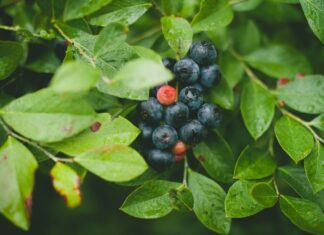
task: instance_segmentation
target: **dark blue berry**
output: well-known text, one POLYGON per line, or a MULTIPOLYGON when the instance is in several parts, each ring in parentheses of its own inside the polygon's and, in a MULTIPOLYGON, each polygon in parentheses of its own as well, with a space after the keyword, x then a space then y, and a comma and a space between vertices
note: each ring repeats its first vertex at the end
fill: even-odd
POLYGON ((214 128, 218 127, 222 119, 221 111, 218 106, 217 106, 213 104, 204 104, 199 110, 197 116, 199 121, 205 126, 209 128, 214 128))
POLYGON ((199 67, 194 61, 189 58, 185 58, 183 59, 178 61, 174 66, 174 71, 176 79, 180 82, 186 84, 193 84, 198 81, 199 75, 199 67))
POLYGON ((152 134, 152 140, 154 145, 159 149, 165 149, 170 148, 176 143, 178 139, 178 135, 176 130, 172 127, 168 125, 161 125, 154 130, 152 134))
POLYGON ((196 83, 190 86, 197 88, 200 92, 202 92, 204 91, 204 88, 200 83, 196 83))
POLYGON ((194 60, 194 61, 200 65, 208 65, 214 63, 215 63, 216 57, 217 57, 217 53, 215 47, 211 42, 207 41, 198 41, 191 46, 189 52, 189 57, 194 60))
POLYGON ((194 87, 190 86, 189 86, 182 89, 181 89, 179 97, 179 100, 188 106, 191 111, 195 111, 199 109, 203 103, 203 96, 201 91, 194 87))
POLYGON ((165 111, 165 121, 167 124, 176 128, 178 128, 185 123, 186 123, 189 117, 189 108, 185 104, 181 102, 178 102, 173 105, 167 107, 165 111))
POLYGON ((140 116, 142 120, 143 121, 150 124, 157 124, 162 120, 163 116, 163 106, 158 102, 156 98, 152 98, 152 96, 149 100, 141 102, 139 108, 140 116))
POLYGON ((203 140, 206 136, 207 135, 207 131, 205 127, 197 120, 193 120, 191 121, 180 128, 179 135, 181 140, 182 140, 187 144, 197 144, 203 140))
POLYGON ((170 70, 173 71, 175 63, 176 63, 176 60, 171 58, 164 58, 162 61, 164 66, 170 70))
POLYGON ((200 82, 203 86, 207 88, 211 88, 213 85, 217 85, 219 82, 221 78, 221 74, 219 68, 219 66, 215 64, 214 64, 202 68, 201 71, 200 78, 200 82))
POLYGON ((148 154, 148 160, 147 158, 148 163, 151 167, 157 171, 164 171, 172 165, 173 161, 173 157, 171 153, 170 152, 162 151, 158 149, 152 149, 154 150, 150 150, 148 154))
POLYGON ((154 130, 155 129, 151 126, 145 123, 141 122, 138 126, 141 131, 141 139, 146 143, 150 143, 152 140, 152 134, 154 130))

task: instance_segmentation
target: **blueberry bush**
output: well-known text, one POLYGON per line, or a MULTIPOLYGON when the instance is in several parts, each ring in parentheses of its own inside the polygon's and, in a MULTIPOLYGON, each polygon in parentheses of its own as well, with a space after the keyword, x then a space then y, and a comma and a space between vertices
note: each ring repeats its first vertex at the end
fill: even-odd
MULTIPOLYGON (((142 219, 155 219, 167 216, 189 214, 207 229, 193 234, 265 234, 266 227, 257 230, 243 230, 249 216, 262 226, 264 211, 271 211, 273 220, 269 227, 280 225, 279 234, 324 234, 324 0, 50 0, 0 0, 0 211, 3 217, 22 230, 28 230, 33 223, 32 210, 39 202, 33 198, 34 188, 52 188, 63 198, 68 208, 77 208, 88 194, 82 192, 93 175, 106 182, 102 187, 124 187, 131 191, 119 206, 121 211, 129 216, 142 219), (51 180, 35 182, 35 175, 40 175, 51 180)), ((170 234, 180 234, 191 222, 170 234)))

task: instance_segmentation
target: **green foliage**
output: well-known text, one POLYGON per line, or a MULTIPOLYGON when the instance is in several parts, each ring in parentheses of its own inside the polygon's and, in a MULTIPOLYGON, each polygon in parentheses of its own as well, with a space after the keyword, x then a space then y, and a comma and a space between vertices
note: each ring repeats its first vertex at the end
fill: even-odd
POLYGON ((31 211, 32 195, 34 184, 34 174, 38 164, 29 150, 21 143, 17 140, 9 136, 7 140, 0 149, 0 185, 2 189, 4 189, 0 195, 0 210, 11 222, 25 230, 29 229, 29 220, 31 211))
MULTIPOLYGON (((280 228, 280 233, 299 234, 297 229, 316 234, 324 234, 324 149, 324 59, 323 55, 324 31, 324 6, 321 0, 184 0, 79 0, 21 0, 2 0, 0 4, 0 212, 10 221, 23 230, 29 230, 35 169, 41 177, 51 177, 53 187, 71 208, 82 206, 81 189, 88 193, 90 179, 100 178, 109 182, 107 188, 134 186, 139 187, 126 198, 120 210, 133 217, 145 219, 181 217, 195 214, 200 223, 213 233, 227 234, 258 233, 255 224, 260 227, 281 225, 287 222, 269 221, 255 214, 267 209, 272 217, 281 213, 297 226, 293 232, 280 228), (150 89, 166 81, 180 89, 171 72, 163 66, 162 58, 170 57, 178 60, 186 56, 192 43, 198 40, 210 40, 217 47, 217 59, 222 77, 219 84, 204 92, 204 99, 219 106, 223 112, 223 122, 217 130, 213 130, 204 141, 194 146, 189 146, 183 162, 176 162, 167 172, 161 173, 149 168, 143 155, 145 146, 137 140, 141 132, 134 124, 138 120, 137 104, 149 98, 150 89), (254 215, 252 224, 238 222, 230 218, 243 218, 254 215)), ((208 234, 202 227, 189 227, 197 223, 186 223, 179 233, 208 234)), ((85 193, 85 203, 98 198, 85 193)), ((167 225, 159 232, 165 234, 174 226, 167 225)), ((45 180, 39 182, 36 188, 44 188, 45 180)), ((112 195, 104 199, 111 203, 112 195)), ((83 207, 82 214, 91 209, 83 207)), ((105 213, 114 214, 109 208, 105 213)))

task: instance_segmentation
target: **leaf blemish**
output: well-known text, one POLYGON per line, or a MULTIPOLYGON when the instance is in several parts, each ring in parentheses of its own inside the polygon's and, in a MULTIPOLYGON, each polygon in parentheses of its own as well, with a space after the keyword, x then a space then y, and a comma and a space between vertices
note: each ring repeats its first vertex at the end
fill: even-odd
POLYGON ((73 128, 73 126, 71 125, 67 125, 69 126, 64 126, 62 129, 63 132, 69 134, 72 132, 73 128))
POLYGON ((30 218, 32 214, 32 196, 31 194, 25 198, 24 202, 27 212, 28 217, 30 218))
POLYGON ((94 132, 98 131, 100 128, 101 127, 101 123, 100 122, 96 122, 92 124, 90 128, 91 131, 94 132))
POLYGON ((205 157, 203 155, 199 155, 198 158, 199 161, 204 162, 205 162, 205 157))

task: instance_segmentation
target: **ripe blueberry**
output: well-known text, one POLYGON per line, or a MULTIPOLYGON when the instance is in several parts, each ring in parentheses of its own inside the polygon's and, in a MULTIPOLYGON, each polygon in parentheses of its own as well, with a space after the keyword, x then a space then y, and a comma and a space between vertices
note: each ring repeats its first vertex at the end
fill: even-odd
POLYGON ((179 97, 179 100, 188 106, 190 110, 194 111, 199 109, 200 107, 203 103, 203 99, 202 92, 198 90, 198 89, 194 87, 189 86, 182 89, 181 89, 179 97))
POLYGON ((188 123, 181 127, 179 133, 180 139, 186 143, 187 144, 196 144, 202 141, 207 134, 207 131, 205 127, 197 120, 192 120, 192 121, 188 123))
POLYGON ((164 58, 162 61, 164 66, 170 70, 171 71, 173 71, 174 66, 176 62, 176 60, 171 58, 164 58))
POLYGON ((149 100, 140 103, 139 110, 142 121, 146 122, 150 124, 157 124, 162 120, 163 114, 163 107, 157 100, 157 99, 151 97, 149 100))
POLYGON ((221 110, 216 105, 212 104, 207 104, 206 102, 199 110, 197 116, 199 121, 205 126, 209 128, 214 128, 218 127, 222 119, 221 110))
POLYGON ((177 80, 182 83, 187 84, 193 84, 198 80, 199 76, 199 67, 194 61, 189 58, 185 58, 183 59, 178 61, 174 66, 174 72, 177 80))
POLYGON ((211 65, 204 67, 201 69, 200 82, 203 86, 207 88, 211 88, 214 85, 218 84, 221 78, 221 74, 219 68, 219 66, 215 64, 214 64, 212 65, 211 65))
POLYGON ((156 95, 159 102, 160 103, 164 105, 169 105, 174 104, 177 98, 177 92, 175 88, 171 86, 166 85, 161 87, 160 87, 157 92, 157 95, 156 95))
POLYGON ((179 128, 182 124, 186 123, 189 117, 189 108, 185 104, 181 102, 177 102, 177 103, 171 106, 168 106, 165 111, 165 121, 167 124, 176 128, 179 128))
POLYGON ((158 149, 152 149, 154 150, 150 150, 148 154, 148 163, 151 167, 157 171, 163 171, 170 167, 172 165, 173 161, 173 157, 171 153, 169 152, 162 151, 158 149))
POLYGON ((214 45, 211 43, 207 41, 198 41, 191 46, 189 52, 189 57, 194 60, 194 61, 200 65, 208 65, 214 63, 216 59, 217 55, 217 53, 214 45))
POLYGON ((159 149, 165 149, 170 148, 176 143, 178 139, 178 135, 176 130, 172 127, 168 125, 161 125, 154 130, 152 134, 152 140, 154 145, 159 149))
POLYGON ((197 88, 200 92, 202 92, 204 91, 204 88, 200 83, 196 83, 190 86, 197 88))
POLYGON ((140 122, 138 126, 141 131, 141 139, 146 143, 151 143, 152 139, 152 135, 154 128, 152 126, 145 124, 147 123, 140 122))
POLYGON ((177 143, 173 146, 172 151, 172 152, 174 156, 174 160, 177 161, 181 161, 184 157, 186 153, 186 146, 184 142, 182 141, 177 141, 177 143))

